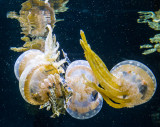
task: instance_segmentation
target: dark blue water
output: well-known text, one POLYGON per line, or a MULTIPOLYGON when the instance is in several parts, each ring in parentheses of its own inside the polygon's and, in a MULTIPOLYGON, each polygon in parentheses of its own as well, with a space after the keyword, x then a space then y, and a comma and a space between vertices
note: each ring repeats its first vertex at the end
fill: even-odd
POLYGON ((13 67, 16 60, 20 54, 8 49, 12 46, 21 46, 24 44, 20 39, 20 30, 19 23, 15 20, 7 19, 5 14, 9 11, 19 11, 21 7, 20 4, 26 0, 0 0, 0 64, 0 116, 0 127, 83 127, 103 127, 101 126, 110 127, 155 127, 160 125, 156 124, 156 120, 160 122, 160 118, 155 120, 151 116, 156 113, 159 113, 160 101, 159 93, 160 93, 159 83, 160 69, 160 54, 156 53, 145 56, 142 55, 142 50, 139 49, 139 45, 142 44, 149 43, 149 38, 160 32, 149 28, 147 24, 138 24, 137 21, 138 16, 137 11, 156 11, 160 8, 158 0, 76 0, 72 0, 66 5, 70 8, 67 12, 57 15, 57 18, 63 18, 64 22, 58 22, 53 32, 56 34, 57 39, 60 44, 60 48, 64 49, 71 61, 80 59, 84 59, 83 51, 79 43, 80 35, 80 29, 84 30, 88 41, 92 48, 103 60, 108 68, 110 69, 119 62, 129 59, 140 61, 149 67, 155 75, 157 79, 157 90, 153 98, 148 102, 142 105, 130 109, 126 108, 122 109, 115 109, 104 103, 102 109, 98 115, 88 120, 77 120, 68 115, 62 115, 58 118, 52 119, 49 117, 51 113, 44 110, 38 110, 38 106, 33 106, 25 102, 21 96, 19 89, 18 82, 14 74, 13 67))

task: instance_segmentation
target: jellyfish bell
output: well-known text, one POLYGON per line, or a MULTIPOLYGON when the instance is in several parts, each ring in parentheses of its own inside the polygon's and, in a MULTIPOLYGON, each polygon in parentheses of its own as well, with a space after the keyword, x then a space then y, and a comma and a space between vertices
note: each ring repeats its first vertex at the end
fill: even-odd
POLYGON ((33 49, 32 49, 30 50, 29 50, 21 54, 16 61, 14 67, 14 72, 17 79, 19 80, 19 78, 26 66, 32 62, 30 61, 35 59, 34 58, 38 56, 42 56, 43 54, 44 53, 39 50, 33 49))
POLYGON ((66 61, 65 59, 60 59, 59 54, 60 56, 60 52, 58 51, 59 45, 58 41, 57 43, 55 35, 53 37, 52 34, 52 29, 51 25, 47 25, 49 32, 45 41, 45 51, 43 52, 39 50, 32 49, 25 52, 21 55, 20 56, 17 60, 14 67, 15 74, 17 78, 19 81, 19 89, 22 96, 25 101, 33 105, 40 105, 40 109, 45 108, 48 110, 52 109, 53 115, 50 117, 54 118, 60 115, 61 114, 65 114, 65 112, 66 102, 71 95, 72 93, 66 89, 64 85, 65 85, 62 81, 61 73, 63 77, 64 72, 63 65, 66 61))
POLYGON ((154 75, 150 69, 148 67, 141 63, 137 61, 133 60, 127 60, 119 63, 112 68, 110 72, 117 78, 117 82, 119 86, 123 85, 122 88, 124 91, 125 89, 130 91, 130 94, 127 96, 123 95, 122 99, 123 98, 131 98, 132 101, 127 104, 128 107, 131 107, 142 104, 150 100, 154 94, 156 89, 157 84, 156 83, 156 79, 154 75))
POLYGON ((29 103, 33 105, 41 105, 49 101, 50 91, 50 87, 52 87, 55 82, 54 83, 55 77, 53 75, 57 73, 58 73, 57 69, 53 69, 52 72, 46 70, 49 66, 53 66, 49 63, 45 62, 40 62, 37 64, 32 64, 31 66, 27 66, 23 72, 20 78, 19 83, 19 87, 21 94, 24 99, 25 100, 29 103))
MULTIPOLYGON (((28 51, 28 53, 26 52, 20 56, 19 60, 19 64, 17 61, 15 66, 21 70, 22 72, 19 76, 19 89, 22 96, 25 101, 33 105, 42 105, 42 108, 45 103, 47 103, 53 96, 54 100, 56 98, 60 98, 64 96, 63 89, 62 90, 63 84, 61 87, 61 77, 60 77, 58 68, 54 67, 52 63, 48 61, 44 58, 44 54, 35 50, 31 51, 28 51), (21 67, 20 64, 25 64, 25 65, 21 67), (32 57, 32 58, 30 57, 31 55, 32 57), (55 95, 50 95, 53 94, 55 95)), ((17 74, 18 73, 20 71, 16 71, 17 74)), ((59 104, 62 106, 65 104, 59 104)), ((52 100, 49 101, 52 103, 52 100)))
POLYGON ((16 76, 19 81, 19 87, 21 94, 25 101, 34 105, 39 105, 43 104, 49 100, 49 93, 50 95, 49 87, 51 87, 53 82, 52 80, 55 73, 58 73, 58 70, 52 66, 52 64, 45 59, 44 53, 39 50, 31 49, 33 50, 29 50, 20 55, 16 62, 14 66, 14 71, 16 76), (49 70, 50 69, 52 70, 49 70), (50 71, 47 71, 48 70, 50 71), (51 74, 53 75, 50 75, 51 74))
POLYGON ((141 63, 133 60, 127 61, 122 62, 116 65, 110 72, 104 63, 98 55, 92 50, 90 46, 87 42, 84 32, 81 30, 80 34, 82 39, 80 39, 80 43, 84 51, 85 56, 91 67, 96 78, 101 86, 102 87, 98 86, 93 82, 87 82, 86 85, 87 85, 98 91, 102 96, 105 101, 112 107, 117 108, 121 108, 128 107, 128 108, 145 103, 146 102, 152 97, 156 89, 156 80, 153 74, 150 69, 141 63))
POLYGON ((101 110, 103 102, 103 99, 101 95, 97 91, 90 87, 85 85, 85 80, 82 75, 84 75, 88 80, 98 84, 98 83, 90 67, 88 62, 84 60, 78 60, 73 62, 68 66, 68 67, 66 71, 65 78, 68 87, 69 87, 73 90, 73 94, 67 103, 67 112, 73 117, 77 119, 88 119, 94 116, 101 110))

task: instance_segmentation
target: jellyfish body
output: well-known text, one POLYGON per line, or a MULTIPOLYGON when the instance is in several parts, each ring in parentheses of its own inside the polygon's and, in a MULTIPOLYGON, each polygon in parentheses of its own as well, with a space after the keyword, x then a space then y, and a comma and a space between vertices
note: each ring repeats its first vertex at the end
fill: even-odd
MULTIPOLYGON (((40 96, 42 97, 38 96, 42 93, 40 93, 42 79, 46 79, 48 75, 46 73, 46 77, 45 74, 42 72, 46 72, 44 71, 44 67, 48 65, 49 63, 45 60, 44 53, 39 50, 35 50, 31 49, 33 50, 29 50, 20 55, 16 62, 14 67, 14 71, 16 76, 19 81, 19 88, 22 96, 27 102, 35 105, 39 105, 44 103, 48 101, 48 97, 47 99, 43 99, 45 100, 44 102, 41 100, 43 102, 40 102, 40 98, 44 98, 44 95, 40 96)), ((43 86, 45 86, 44 84, 43 86)))
POLYGON ((156 80, 154 75, 152 72, 148 67, 141 63, 137 61, 131 60, 127 60, 119 63, 112 68, 110 72, 116 77, 119 83, 118 84, 123 87, 122 88, 123 90, 127 90, 131 93, 128 95, 124 95, 120 97, 123 98, 131 98, 131 100, 130 102, 126 104, 128 107, 131 107, 142 104, 150 100, 153 95, 154 95, 156 88, 156 80))
POLYGON ((15 64, 14 68, 15 74, 17 78, 19 81, 19 87, 21 94, 25 101, 26 101, 31 104, 35 105, 39 105, 43 104, 49 100, 49 93, 50 95, 49 87, 52 87, 54 82, 54 84, 56 84, 55 81, 57 79, 54 79, 53 75, 59 73, 57 68, 54 67, 50 62, 45 59, 45 57, 44 53, 39 50, 33 50, 33 49, 25 52, 21 55, 20 55, 15 64))
MULTIPOLYGON (((17 79, 19 80, 20 75, 21 75, 27 65, 28 66, 30 64, 32 64, 35 57, 39 55, 43 55, 43 52, 39 51, 41 50, 37 50, 31 49, 33 50, 29 50, 21 54, 16 61, 14 67, 14 72, 17 79)), ((34 62, 36 62, 35 60, 34 62)))
POLYGON ((16 12, 12 11, 7 14, 7 18, 16 19, 20 22, 20 26, 22 27, 22 31, 24 32, 20 32, 26 36, 35 37, 41 37, 46 36, 48 32, 46 28, 47 24, 50 24, 52 27, 53 28, 56 21, 54 9, 51 7, 50 7, 49 3, 45 3, 44 1, 36 0, 28 0, 22 4, 22 7, 20 11, 20 15, 17 15, 16 12))
POLYGON ((97 86, 94 82, 89 81, 85 84, 93 88, 99 92, 102 96, 105 101, 111 106, 115 108, 132 107, 142 104, 148 101, 153 95, 156 89, 156 80, 153 73, 152 73, 150 69, 143 64, 139 62, 135 61, 125 61, 116 65, 111 71, 111 72, 108 70, 106 66, 103 62, 95 52, 91 50, 90 46, 88 44, 83 31, 81 31, 81 38, 80 43, 84 51, 85 56, 91 67, 94 74, 101 86, 101 87, 97 86))
POLYGON ((60 74, 60 72, 63 76, 64 70, 61 66, 65 63, 65 59, 59 59, 59 54, 58 47, 59 49, 59 44, 60 43, 56 42, 55 35, 53 38, 52 35, 52 29, 50 25, 46 26, 48 27, 49 32, 45 42, 45 51, 43 52, 39 50, 32 49, 25 52, 21 55, 19 57, 16 62, 14 67, 14 71, 16 76, 19 81, 19 86, 20 92, 25 101, 33 105, 41 105, 40 108, 48 107, 47 108, 47 110, 52 109, 53 115, 50 117, 55 117, 65 113, 66 102, 68 98, 69 98, 71 93, 66 89, 64 87, 60 74))
POLYGON ((85 75, 86 79, 93 82, 97 84, 98 83, 94 76, 92 71, 87 61, 83 60, 78 60, 73 62, 68 66, 68 67, 66 71, 65 79, 67 83, 68 86, 73 90, 73 94, 70 99, 67 103, 67 112, 73 117, 77 119, 86 119, 90 118, 94 116, 101 110, 103 102, 103 100, 102 96, 98 92, 91 88, 85 85, 85 80, 82 75, 85 75))
POLYGON ((15 73, 19 79, 19 89, 22 96, 25 101, 33 105, 41 105, 40 108, 48 107, 47 108, 48 111, 51 107, 52 109, 53 115, 50 117, 55 117, 60 115, 58 114, 65 114, 65 102, 69 95, 70 94, 64 87, 61 80, 60 73, 62 73, 61 69, 62 69, 59 65, 58 68, 45 58, 45 54, 43 52, 36 50, 29 50, 25 52, 17 59, 17 60, 15 64, 15 73))

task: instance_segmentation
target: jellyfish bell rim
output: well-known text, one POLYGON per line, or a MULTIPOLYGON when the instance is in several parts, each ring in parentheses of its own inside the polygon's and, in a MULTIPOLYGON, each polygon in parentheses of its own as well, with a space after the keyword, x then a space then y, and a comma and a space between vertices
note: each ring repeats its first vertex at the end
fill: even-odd
MULTIPOLYGON (((70 107, 66 108, 67 113, 72 117, 76 119, 83 120, 89 119, 95 116, 101 111, 103 104, 103 98, 99 92, 97 92, 99 97, 98 96, 99 100, 99 105, 93 110, 91 110, 87 112, 81 114, 77 114, 79 113, 71 110, 73 109, 68 108, 70 107)), ((68 105, 70 103, 67 103, 67 107, 68 105)))
POLYGON ((126 64, 131 65, 132 65, 140 68, 146 72, 152 80, 154 85, 154 90, 151 97, 145 102, 144 103, 148 102, 153 96, 155 94, 157 87, 157 82, 155 77, 153 73, 150 68, 149 68, 144 64, 138 61, 134 60, 126 60, 121 62, 120 62, 113 67, 110 71, 111 73, 119 67, 123 65, 128 65, 126 64))

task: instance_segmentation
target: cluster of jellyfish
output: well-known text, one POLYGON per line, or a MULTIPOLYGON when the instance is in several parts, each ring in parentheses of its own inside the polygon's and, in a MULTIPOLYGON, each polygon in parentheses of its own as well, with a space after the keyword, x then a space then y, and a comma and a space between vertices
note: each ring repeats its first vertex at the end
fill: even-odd
POLYGON ((20 23, 22 28, 22 32, 25 36, 21 39, 27 42, 21 48, 12 48, 15 52, 25 51, 17 59, 14 66, 14 71, 16 76, 19 81, 19 88, 22 96, 25 101, 33 105, 40 105, 40 109, 45 108, 49 111, 51 109, 53 114, 51 117, 55 118, 61 114, 65 114, 65 110, 73 117, 77 119, 88 119, 96 115, 101 110, 103 103, 103 98, 109 106, 115 108, 130 108, 144 103, 150 100, 155 92, 156 88, 156 80, 154 75, 148 67, 138 61, 132 60, 122 61, 116 65, 109 71, 104 63, 101 59, 91 48, 86 39, 84 32, 81 29, 80 33, 81 37, 80 44, 83 48, 86 60, 78 60, 71 62, 64 51, 62 51, 64 57, 62 60, 60 57, 59 44, 56 40, 56 36, 51 34, 56 21, 55 14, 56 13, 67 10, 65 6, 68 0, 57 1, 51 0, 28 0, 22 4, 22 8, 19 16, 14 12, 7 13, 8 18, 17 19, 20 23), (41 20, 36 21, 37 19, 41 20))

